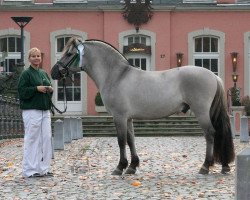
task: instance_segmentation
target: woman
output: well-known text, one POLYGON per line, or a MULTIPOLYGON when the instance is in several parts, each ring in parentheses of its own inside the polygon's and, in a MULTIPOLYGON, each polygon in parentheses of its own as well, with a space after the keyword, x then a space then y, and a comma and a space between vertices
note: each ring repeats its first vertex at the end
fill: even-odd
POLYGON ((39 68, 40 64, 42 60, 41 55, 41 51, 37 48, 33 48, 28 51, 28 56, 30 64, 29 68, 25 69, 20 76, 18 86, 18 90, 20 102, 20 107, 22 110, 22 114, 24 125, 25 132, 24 139, 23 171, 23 177, 34 177, 53 176, 53 173, 50 172, 50 167, 52 155, 51 134, 51 119, 50 115, 51 103, 51 99, 53 90, 48 74, 43 70, 39 68))

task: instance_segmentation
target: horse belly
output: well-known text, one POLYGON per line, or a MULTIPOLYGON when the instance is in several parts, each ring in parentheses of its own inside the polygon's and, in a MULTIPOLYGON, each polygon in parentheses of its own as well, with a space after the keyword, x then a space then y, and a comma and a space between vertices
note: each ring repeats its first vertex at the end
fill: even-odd
POLYGON ((143 99, 137 98, 130 104, 131 106, 129 110, 130 110, 131 115, 135 118, 142 118, 149 119, 160 118, 165 117, 180 111, 182 106, 182 104, 181 97, 177 97, 175 94, 175 98, 174 98, 170 96, 167 98, 162 97, 158 96, 155 95, 154 98, 145 96, 144 97, 143 99))

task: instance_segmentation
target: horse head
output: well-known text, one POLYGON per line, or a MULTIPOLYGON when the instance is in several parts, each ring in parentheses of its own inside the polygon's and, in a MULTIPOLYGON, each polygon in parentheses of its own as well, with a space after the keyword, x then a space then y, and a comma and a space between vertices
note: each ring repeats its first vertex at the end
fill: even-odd
POLYGON ((61 59, 52 67, 51 71, 51 75, 52 79, 57 80, 67 77, 82 70, 82 57, 84 53, 84 47, 82 42, 80 39, 73 37, 67 42, 63 50, 63 53, 61 59))

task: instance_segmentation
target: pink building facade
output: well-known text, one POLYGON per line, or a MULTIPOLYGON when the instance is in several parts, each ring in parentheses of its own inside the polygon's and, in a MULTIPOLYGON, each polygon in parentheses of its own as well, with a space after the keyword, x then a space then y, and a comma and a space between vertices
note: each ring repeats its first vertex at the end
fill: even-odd
MULTIPOLYGON (((177 66, 177 52, 182 54, 182 65, 194 65, 210 69, 224 81, 225 91, 234 85, 232 78, 233 73, 238 75, 237 85, 240 89, 242 97, 250 94, 250 4, 244 1, 230 0, 206 1, 164 1, 157 0, 152 2, 153 18, 146 24, 142 24, 138 31, 122 17, 123 5, 120 1, 82 1, 48 0, 44 1, 26 0, 20 1, 0 0, 0 47, 1 69, 7 72, 12 70, 12 65, 18 62, 20 58, 20 29, 10 17, 17 16, 28 16, 33 18, 24 29, 24 55, 26 67, 28 66, 27 51, 32 47, 38 47, 43 52, 43 62, 42 66, 49 74, 51 68, 60 57, 64 45, 69 37, 76 36, 83 40, 94 39, 102 40, 111 44, 127 57, 130 62, 144 70, 166 70, 177 66), (134 42, 148 47, 149 51, 139 51, 126 50, 126 47, 133 46, 134 42), (231 52, 237 52, 237 64, 235 73, 233 69, 231 52)), ((68 110, 66 115, 98 115, 95 109, 95 97, 97 90, 94 82, 82 71, 74 77, 75 83, 69 83, 68 92, 68 110)), ((53 98, 55 105, 62 109, 64 105, 61 84, 53 80, 55 91, 53 98)))

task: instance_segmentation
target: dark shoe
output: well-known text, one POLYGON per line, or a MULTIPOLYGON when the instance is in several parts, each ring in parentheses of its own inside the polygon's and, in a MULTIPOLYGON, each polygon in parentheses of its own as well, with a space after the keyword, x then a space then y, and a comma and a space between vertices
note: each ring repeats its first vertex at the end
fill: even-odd
POLYGON ((30 176, 28 177, 30 178, 41 177, 45 176, 38 173, 36 173, 30 176))
POLYGON ((54 175, 52 172, 48 172, 44 174, 44 176, 51 177, 55 176, 54 175))

